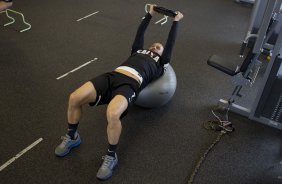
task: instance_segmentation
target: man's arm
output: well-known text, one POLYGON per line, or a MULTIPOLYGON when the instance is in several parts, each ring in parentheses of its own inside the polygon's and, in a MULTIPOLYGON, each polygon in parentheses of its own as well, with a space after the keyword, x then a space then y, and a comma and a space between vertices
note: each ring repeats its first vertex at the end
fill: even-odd
POLYGON ((147 28, 149 24, 153 14, 154 14, 154 12, 153 7, 156 5, 150 5, 150 9, 149 13, 147 13, 145 17, 142 21, 138 28, 137 33, 135 37, 135 39, 132 46, 131 55, 137 51, 138 50, 143 48, 144 44, 144 35, 147 28))
POLYGON ((170 62, 171 58, 171 54, 174 46, 177 34, 178 26, 178 21, 182 19, 183 18, 183 14, 180 12, 176 12, 178 13, 176 17, 175 17, 169 33, 167 41, 165 46, 164 49, 163 53, 161 57, 162 58, 161 60, 162 64, 166 64, 170 62))

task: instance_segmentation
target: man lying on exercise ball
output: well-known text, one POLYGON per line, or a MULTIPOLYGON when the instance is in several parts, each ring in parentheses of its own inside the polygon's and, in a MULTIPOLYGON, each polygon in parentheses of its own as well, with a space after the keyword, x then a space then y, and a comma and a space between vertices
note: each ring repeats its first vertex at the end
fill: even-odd
POLYGON ((57 156, 66 156, 72 148, 78 146, 81 141, 77 129, 79 121, 82 115, 82 106, 85 104, 89 104, 92 106, 108 104, 106 115, 108 123, 107 127, 108 149, 107 153, 103 158, 104 160, 100 168, 97 173, 97 179, 106 180, 112 176, 113 168, 118 164, 118 159, 116 151, 122 129, 121 118, 126 114, 128 106, 135 100, 139 92, 152 81, 162 76, 164 72, 165 67, 170 61, 172 50, 175 42, 178 24, 178 21, 183 18, 182 12, 178 12, 174 19, 165 47, 159 43, 152 44, 149 49, 143 49, 144 41, 144 33, 152 17, 156 12, 153 8, 157 5, 149 5, 150 7, 149 11, 141 23, 138 29, 132 48, 130 57, 118 67, 111 72, 106 73, 92 79, 84 84, 70 95, 69 100, 67 113, 68 123, 68 131, 66 135, 62 137, 62 143, 56 147, 55 152, 57 156))

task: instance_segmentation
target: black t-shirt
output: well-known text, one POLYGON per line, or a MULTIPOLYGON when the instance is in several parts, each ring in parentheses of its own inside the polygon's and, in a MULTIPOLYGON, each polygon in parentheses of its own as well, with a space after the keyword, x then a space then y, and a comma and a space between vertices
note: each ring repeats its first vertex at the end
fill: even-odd
POLYGON ((143 80, 140 91, 144 88, 152 81, 160 77, 164 72, 166 65, 170 62, 172 50, 175 42, 177 31, 178 26, 178 22, 174 21, 171 27, 167 41, 163 51, 162 56, 158 55, 158 54, 146 49, 143 49, 144 43, 144 34, 147 27, 152 17, 148 12, 145 17, 141 23, 139 27, 132 47, 131 56, 124 62, 119 66, 127 66, 135 69, 142 76, 143 80))
POLYGON ((14 0, 0 0, 1 1, 8 2, 12 2, 14 0))

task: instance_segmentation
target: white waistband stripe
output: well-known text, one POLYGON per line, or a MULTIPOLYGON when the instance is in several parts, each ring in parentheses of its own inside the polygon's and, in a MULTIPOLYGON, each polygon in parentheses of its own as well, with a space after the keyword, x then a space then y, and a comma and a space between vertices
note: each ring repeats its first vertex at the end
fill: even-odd
POLYGON ((138 78, 141 84, 142 84, 143 80, 142 76, 138 73, 140 72, 138 72, 133 68, 126 66, 120 66, 117 68, 115 69, 121 69, 126 71, 132 74, 138 78))

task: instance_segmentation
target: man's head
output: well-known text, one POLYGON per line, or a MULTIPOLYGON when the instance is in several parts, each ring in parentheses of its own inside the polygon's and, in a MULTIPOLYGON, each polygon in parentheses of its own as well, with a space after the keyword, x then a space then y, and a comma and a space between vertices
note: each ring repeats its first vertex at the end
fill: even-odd
POLYGON ((153 43, 149 48, 149 50, 158 54, 161 56, 163 52, 164 48, 162 44, 160 43, 153 43))

